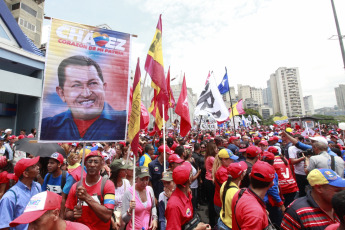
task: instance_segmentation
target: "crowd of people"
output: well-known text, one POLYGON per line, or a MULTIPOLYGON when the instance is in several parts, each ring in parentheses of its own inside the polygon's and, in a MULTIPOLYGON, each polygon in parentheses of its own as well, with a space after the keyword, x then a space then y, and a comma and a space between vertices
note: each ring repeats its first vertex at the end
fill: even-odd
POLYGON ((302 129, 271 127, 264 126, 257 128, 232 130, 226 129, 209 131, 192 129, 186 137, 179 136, 177 130, 165 130, 165 140, 162 133, 142 130, 140 134, 138 157, 134 155, 128 142, 64 143, 60 144, 65 153, 52 152, 50 157, 35 156, 28 152, 16 149, 18 139, 35 137, 37 131, 33 128, 28 136, 24 130, 17 136, 12 135, 12 129, 4 130, 0 140, 0 229, 117 229, 150 229, 155 230, 188 229, 314 229, 345 229, 345 182, 344 178, 345 152, 343 131, 334 126, 323 125, 314 135, 305 135, 302 129), (202 218, 199 214, 207 205, 207 218, 202 218), (81 167, 84 154, 84 168, 81 167))

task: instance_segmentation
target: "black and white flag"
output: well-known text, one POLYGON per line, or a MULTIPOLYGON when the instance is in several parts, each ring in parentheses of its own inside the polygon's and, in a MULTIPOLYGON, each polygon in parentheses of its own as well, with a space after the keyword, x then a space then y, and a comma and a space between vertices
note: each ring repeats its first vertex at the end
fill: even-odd
POLYGON ((205 86, 205 89, 202 91, 197 103, 194 114, 195 116, 204 115, 208 115, 212 116, 215 120, 219 121, 223 121, 229 118, 229 112, 226 107, 221 95, 216 85, 214 78, 210 78, 208 82, 205 86))

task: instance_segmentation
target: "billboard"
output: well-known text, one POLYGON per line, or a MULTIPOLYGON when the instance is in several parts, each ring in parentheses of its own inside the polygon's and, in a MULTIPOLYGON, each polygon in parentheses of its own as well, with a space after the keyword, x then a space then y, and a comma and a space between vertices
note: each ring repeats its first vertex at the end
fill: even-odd
POLYGON ((130 34, 84 25, 56 19, 52 19, 51 31, 47 49, 43 91, 41 103, 41 113, 38 134, 38 140, 44 142, 114 141, 126 140, 127 112, 129 96, 130 68, 129 64, 131 39, 130 34))

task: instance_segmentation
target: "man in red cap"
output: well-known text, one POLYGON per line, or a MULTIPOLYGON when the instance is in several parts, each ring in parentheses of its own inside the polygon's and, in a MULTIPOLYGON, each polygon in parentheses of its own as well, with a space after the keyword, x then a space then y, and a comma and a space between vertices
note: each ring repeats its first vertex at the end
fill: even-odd
POLYGON ((254 146, 250 146, 246 149, 245 158, 246 158, 245 162, 247 165, 247 170, 245 175, 240 185, 241 188, 248 187, 249 187, 250 182, 249 179, 249 174, 251 173, 252 167, 257 161, 259 157, 260 149, 259 147, 254 146))
POLYGON ((115 204, 115 186, 111 181, 104 177, 100 177, 100 171, 104 164, 103 156, 101 152, 96 150, 89 153, 85 159, 85 164, 87 171, 85 179, 81 182, 75 183, 70 190, 66 203, 66 219, 75 221, 86 225, 91 229, 103 229, 108 230, 111 224, 110 220, 115 204), (77 202, 81 200, 81 205, 77 202))
POLYGON ((170 167, 169 166, 168 161, 168 155, 166 154, 171 154, 171 151, 169 147, 165 145, 160 145, 158 149, 159 156, 156 159, 149 163, 149 167, 150 179, 156 200, 157 199, 158 201, 159 195, 162 191, 163 193, 164 188, 163 184, 161 180, 163 171, 164 171, 164 150, 165 148, 166 160, 166 168, 170 167))
POLYGON ((48 191, 42 192, 35 195, 31 198, 22 215, 17 218, 10 223, 10 227, 15 227, 21 224, 29 224, 29 229, 42 230, 89 230, 89 228, 82 224, 74 222, 66 221, 59 217, 61 202, 62 197, 55 193, 48 191))
POLYGON ((173 171, 176 167, 184 162, 184 160, 180 158, 181 157, 177 154, 174 154, 170 155, 168 159, 169 165, 170 170, 173 171))
POLYGON ((56 152, 54 153, 53 153, 48 161, 48 167, 47 165, 48 172, 44 179, 44 182, 42 186, 42 191, 50 191, 58 194, 61 195, 62 193, 63 188, 66 183, 66 179, 68 175, 68 174, 65 170, 61 170, 61 165, 63 164, 64 158, 60 153, 56 152))
POLYGON ((239 152, 240 142, 240 137, 235 136, 231 136, 229 139, 229 143, 230 143, 227 148, 231 150, 236 156, 238 152, 239 152))
MULTIPOLYGON (((191 183, 191 176, 192 168, 190 163, 186 162, 181 165, 177 166, 173 171, 173 180, 176 185, 176 189, 175 190, 168 201, 167 206, 165 213, 166 218, 167 222, 166 226, 166 230, 180 230, 186 224, 193 219, 193 214, 192 195, 190 191, 189 187, 191 183)), ((203 223, 199 223, 194 229, 211 229, 209 225, 203 223)))
POLYGON ((253 165, 250 177, 250 187, 246 189, 242 189, 237 192, 234 196, 231 209, 233 214, 232 219, 232 230, 245 229, 265 229, 268 225, 268 220, 266 208, 265 204, 263 200, 268 190, 273 184, 273 180, 275 176, 275 171, 273 167, 266 162, 258 161, 253 165))
MULTIPOLYGON (((41 185, 33 180, 37 177, 39 172, 39 168, 37 164, 39 160, 39 157, 29 159, 22 159, 18 161, 14 168, 14 176, 20 180, 10 189, 6 192, 0 201, 1 218, 0 225, 0 229, 9 229, 10 226, 9 223, 22 214, 31 197, 41 192, 41 185)), ((21 225, 16 228, 20 230, 27 229, 28 225, 21 225)))

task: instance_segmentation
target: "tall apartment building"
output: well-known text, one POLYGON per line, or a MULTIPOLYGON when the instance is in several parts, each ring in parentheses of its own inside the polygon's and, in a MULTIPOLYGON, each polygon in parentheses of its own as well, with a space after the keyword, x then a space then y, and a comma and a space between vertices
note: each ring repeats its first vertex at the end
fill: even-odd
POLYGON ((255 101, 257 101, 258 105, 262 105, 264 104, 263 101, 263 90, 260 88, 251 87, 251 98, 255 101))
POLYGON ((314 110, 313 99, 312 95, 307 96, 303 97, 304 104, 305 110, 305 114, 308 115, 312 115, 316 112, 314 110))
POLYGON ((239 84, 237 85, 238 93, 238 100, 243 99, 243 101, 248 98, 251 98, 251 87, 248 85, 243 85, 239 84))
POLYGON ((337 86, 335 89, 335 92, 337 104, 339 109, 344 110, 345 110, 345 86, 344 84, 340 84, 338 88, 337 86))
POLYGON ((280 113, 285 116, 291 117, 296 116, 300 116, 305 114, 302 91, 301 86, 298 68, 291 68, 281 67, 276 70, 276 72, 270 76, 270 82, 273 104, 273 113, 280 113))
POLYGON ((36 46, 39 47, 41 46, 41 39, 43 23, 44 13, 44 0, 4 0, 7 6, 11 12, 13 16, 26 36, 31 39, 36 46))

